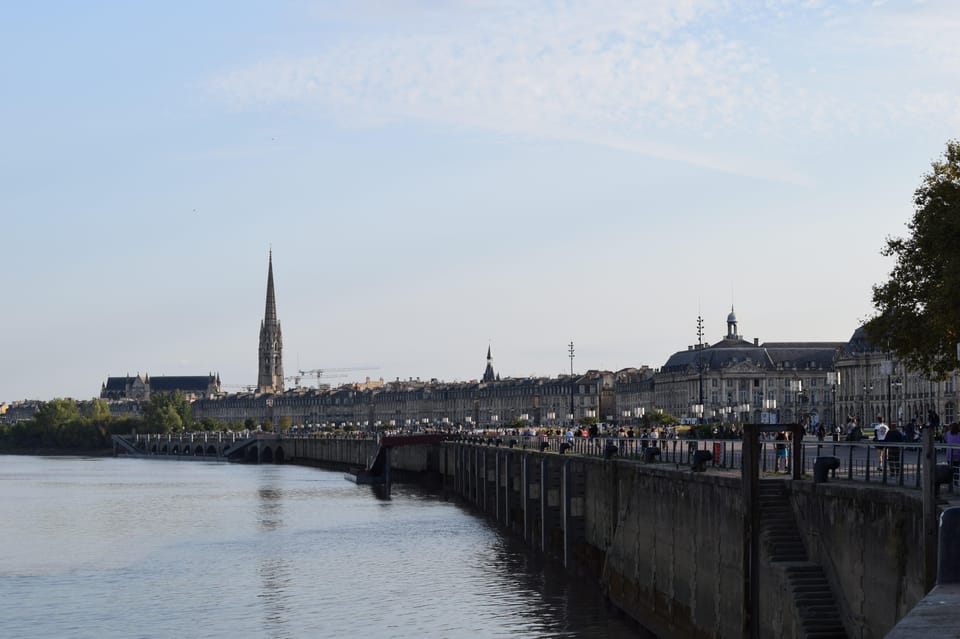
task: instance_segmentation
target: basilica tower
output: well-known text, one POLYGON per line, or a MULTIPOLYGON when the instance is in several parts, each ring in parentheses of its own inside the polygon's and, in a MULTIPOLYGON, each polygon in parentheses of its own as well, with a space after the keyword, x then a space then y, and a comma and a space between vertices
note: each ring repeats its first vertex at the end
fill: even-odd
POLYGON ((272 263, 272 249, 269 255, 269 259, 265 314, 260 326, 259 354, 258 392, 265 393, 279 393, 283 391, 282 344, 281 327, 277 318, 272 263))

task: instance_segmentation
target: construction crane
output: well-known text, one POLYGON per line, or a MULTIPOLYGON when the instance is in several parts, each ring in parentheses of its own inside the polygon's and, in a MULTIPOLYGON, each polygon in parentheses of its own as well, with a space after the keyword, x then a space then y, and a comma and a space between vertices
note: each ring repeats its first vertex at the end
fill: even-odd
POLYGON ((321 368, 305 370, 298 370, 299 376, 316 376, 316 383, 319 388, 322 378, 347 377, 347 373, 352 372, 378 370, 379 366, 369 366, 367 367, 354 367, 332 368, 321 368))
POLYGON ((257 389, 257 385, 253 384, 220 384, 221 388, 228 388, 233 389, 244 390, 248 392, 252 392, 257 389))
MULTIPOLYGON (((298 371, 298 375, 286 376, 282 379, 286 381, 292 381, 295 387, 299 388, 300 386, 301 379, 307 375, 313 374, 313 371, 298 371)), ((334 375, 323 375, 324 379, 333 378, 338 378, 347 377, 347 374, 336 374, 334 375)), ((320 374, 317 377, 317 386, 320 387, 320 374)))

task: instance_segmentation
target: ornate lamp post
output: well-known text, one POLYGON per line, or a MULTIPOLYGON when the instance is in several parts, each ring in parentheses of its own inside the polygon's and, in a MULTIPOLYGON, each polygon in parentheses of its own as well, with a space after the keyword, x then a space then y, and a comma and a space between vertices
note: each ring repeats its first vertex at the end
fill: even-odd
POLYGON ((827 384, 830 388, 831 396, 831 430, 835 429, 837 424, 836 405, 836 395, 840 380, 840 375, 838 371, 832 371, 827 374, 827 384))
POLYGON ((575 354, 573 340, 568 344, 568 349, 570 361, 571 390, 570 399, 570 411, 569 415, 571 427, 574 425, 574 417, 575 413, 574 400, 575 384, 573 366, 573 362, 575 354))

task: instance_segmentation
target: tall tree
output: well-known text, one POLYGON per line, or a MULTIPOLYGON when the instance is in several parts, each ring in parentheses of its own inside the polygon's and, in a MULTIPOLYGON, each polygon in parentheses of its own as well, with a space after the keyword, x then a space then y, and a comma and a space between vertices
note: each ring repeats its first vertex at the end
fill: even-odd
POLYGON ((179 431, 192 425, 191 410, 189 403, 179 390, 172 393, 163 392, 152 394, 150 399, 144 407, 144 422, 149 432, 159 432, 163 433, 179 431))
POLYGON ((97 398, 83 403, 82 413, 86 417, 95 421, 103 421, 108 420, 111 416, 109 406, 105 400, 97 398))
POLYGON ((882 254, 896 257, 896 262, 887 282, 873 287, 873 301, 877 314, 865 324, 867 337, 881 348, 892 352, 910 368, 924 372, 931 378, 943 378, 958 367, 957 346, 960 341, 960 213, 960 140, 948 141, 943 158, 933 162, 931 171, 923 176, 921 184, 914 194, 915 213, 907 226, 911 234, 905 238, 888 238, 882 254))
POLYGON ((34 416, 35 423, 42 428, 51 429, 55 429, 65 423, 80 418, 80 413, 75 400, 56 398, 55 399, 42 403, 38 408, 34 416))

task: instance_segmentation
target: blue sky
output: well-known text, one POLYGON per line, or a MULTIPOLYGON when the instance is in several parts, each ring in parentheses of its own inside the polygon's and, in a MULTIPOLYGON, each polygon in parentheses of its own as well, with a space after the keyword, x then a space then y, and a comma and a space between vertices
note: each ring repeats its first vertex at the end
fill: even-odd
POLYGON ((501 375, 554 375, 567 369, 566 343, 576 342, 576 369, 661 365, 671 353, 696 342, 696 316, 702 312, 708 342, 721 338, 732 301, 744 336, 762 340, 846 340, 871 311, 870 286, 883 280, 892 264, 879 253, 887 236, 905 234, 920 177, 960 129, 960 10, 954 2, 674 1, 389 1, 301 2, 111 3, 7 3, 0 11, 0 134, 0 213, 4 222, 0 399, 96 396, 107 375, 220 373, 224 384, 254 384, 268 250, 272 246, 287 369, 376 366, 373 376, 470 379, 480 376, 488 343, 501 375))

